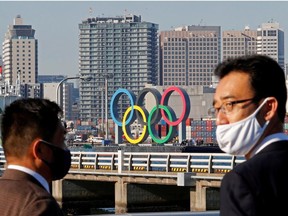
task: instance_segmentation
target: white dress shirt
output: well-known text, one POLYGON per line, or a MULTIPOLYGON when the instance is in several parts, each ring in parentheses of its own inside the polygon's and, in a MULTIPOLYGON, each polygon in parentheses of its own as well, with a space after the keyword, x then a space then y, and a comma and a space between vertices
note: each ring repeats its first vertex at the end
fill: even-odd
POLYGON ((8 165, 7 169, 13 169, 21 171, 26 173, 34 177, 46 190, 50 193, 49 185, 47 181, 46 181, 44 177, 32 170, 26 167, 21 166, 17 165, 8 165))

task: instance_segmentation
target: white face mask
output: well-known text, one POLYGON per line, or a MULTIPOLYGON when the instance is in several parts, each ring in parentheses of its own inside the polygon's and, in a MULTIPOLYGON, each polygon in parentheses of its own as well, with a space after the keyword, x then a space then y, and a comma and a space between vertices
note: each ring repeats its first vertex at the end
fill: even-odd
POLYGON ((229 154, 234 155, 244 155, 248 153, 257 142, 263 133, 269 123, 269 121, 266 122, 262 128, 257 120, 256 116, 259 111, 267 101, 268 99, 267 97, 260 106, 251 115, 244 119, 240 121, 234 123, 222 125, 218 125, 216 131, 216 136, 218 144, 221 150, 229 154))

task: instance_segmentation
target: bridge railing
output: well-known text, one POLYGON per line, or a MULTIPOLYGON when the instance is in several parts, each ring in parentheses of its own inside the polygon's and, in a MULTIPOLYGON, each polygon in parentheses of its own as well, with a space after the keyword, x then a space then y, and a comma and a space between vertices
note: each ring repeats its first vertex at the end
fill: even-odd
POLYGON ((0 171, 3 171, 5 169, 5 165, 6 161, 5 156, 3 150, 0 150, 0 171))
POLYGON ((71 168, 74 169, 113 170, 118 170, 118 172, 127 171, 144 171, 149 172, 149 171, 172 172, 192 172, 215 173, 221 173, 230 171, 235 166, 245 160, 244 157, 239 156, 239 157, 228 155, 224 153, 186 153, 140 152, 124 152, 121 150, 117 152, 71 152, 72 156, 72 163, 71 168))
MULTIPOLYGON (((127 171, 144 171, 148 172, 152 171, 165 172, 190 172, 213 173, 224 173, 230 171, 235 166, 245 160, 243 156, 233 156, 222 153, 180 153, 158 152, 124 152, 122 149, 117 152, 91 152, 73 151, 71 152, 72 158, 71 169, 75 170, 76 169, 82 170, 86 169, 93 170, 118 170, 118 172, 127 171)), ((3 150, 0 150, 0 170, 4 170, 6 161, 3 150)))

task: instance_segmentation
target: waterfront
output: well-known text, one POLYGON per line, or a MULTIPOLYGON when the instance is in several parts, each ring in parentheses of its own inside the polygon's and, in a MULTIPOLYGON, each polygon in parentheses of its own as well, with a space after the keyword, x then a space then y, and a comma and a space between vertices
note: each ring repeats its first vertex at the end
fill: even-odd
MULTIPOLYGON (((200 216, 218 216, 220 215, 219 211, 207 211, 203 212, 155 212, 139 213, 135 213, 121 214, 124 216, 191 216, 195 215, 200 216)), ((115 216, 115 214, 105 214, 105 216, 111 216, 115 216)), ((104 216, 103 214, 99 215, 96 216, 104 216)), ((80 215, 83 216, 88 216, 86 215, 80 215)))
POLYGON ((219 209, 218 197, 219 195, 219 181, 223 175, 219 172, 225 168, 230 167, 232 157, 216 153, 190 153, 176 152, 172 153, 171 151, 165 153, 163 149, 157 147, 158 152, 139 152, 135 146, 137 152, 131 152, 127 150, 115 152, 104 151, 99 149, 92 152, 82 152, 80 157, 79 152, 73 152, 73 167, 69 174, 65 177, 66 181, 56 188, 62 188, 63 196, 63 203, 66 207, 74 201, 74 207, 79 203, 79 211, 84 207, 85 212, 76 211, 73 215, 90 215, 96 214, 96 210, 102 207, 115 207, 115 213, 158 212, 176 212, 190 211, 192 206, 192 211, 198 211, 215 210, 219 209), (195 195, 201 193, 189 193, 196 190, 195 181, 198 181, 203 185, 198 189, 205 188, 207 199, 205 204, 197 201, 200 198, 195 195), (119 157, 126 163, 120 171, 117 167, 119 157), (206 185, 205 181, 201 181, 201 178, 205 178, 213 179, 213 185, 206 185), (196 171, 192 181, 187 181, 192 170, 196 171), (228 166, 224 164, 223 160, 227 161, 228 166), (185 172, 187 177, 184 182, 184 176, 185 172), (179 170, 184 175, 178 175, 179 170), (143 165, 144 169, 138 169, 143 165), (201 170, 194 170, 199 169, 201 164, 201 170), (67 197, 68 193, 70 198, 67 197))
MULTIPOLYGON (((220 214, 219 210, 213 210, 211 211, 201 211, 197 212, 187 211, 180 211, 162 212, 148 212, 134 213, 130 213, 122 214, 120 215, 127 216, 219 216, 220 214)), ((115 209, 113 208, 103 208, 102 210, 107 213, 95 213, 87 215, 74 215, 77 216, 115 216, 115 209)))
MULTIPOLYGON (((186 211, 179 211, 161 212, 144 212, 132 213, 120 214, 123 216, 219 216, 220 214, 219 210, 213 210, 211 211, 202 211, 198 212, 186 211)), ((112 208, 103 208, 102 211, 100 207, 99 211, 100 209, 99 213, 86 214, 84 215, 83 214, 79 215, 72 215, 74 216, 114 216, 116 215, 114 210, 116 209, 112 208)))
MULTIPOLYGON (((188 153, 178 152, 181 148, 169 147, 139 147, 139 150, 136 146, 123 148, 124 154, 125 166, 120 171, 121 175, 119 175, 119 168, 115 170, 120 152, 115 152, 115 148, 111 146, 97 149, 89 149, 89 152, 72 152, 73 158, 73 165, 72 169, 63 182, 51 191, 57 192, 56 197, 64 198, 59 200, 66 209, 66 215, 93 215, 110 214, 115 212, 108 212, 98 211, 102 208, 112 208, 116 207, 121 209, 122 201, 128 199, 126 204, 128 211, 116 211, 117 213, 122 212, 136 213, 137 212, 180 212, 189 211, 191 206, 188 199, 199 200, 195 197, 191 198, 189 195, 189 188, 177 186, 176 181, 177 176, 174 169, 179 169, 191 160, 194 163, 189 165, 189 171, 194 169, 194 165, 197 166, 196 159, 197 153, 188 153), (139 167, 144 159, 149 166, 146 171, 132 168, 139 167), (156 165, 166 168, 155 176, 154 169, 156 165), (128 192, 122 193, 119 187, 123 187, 120 178, 128 183, 124 190, 128 192), (104 169, 108 163, 110 166, 113 160, 112 168, 104 169), (163 156, 170 159, 163 164, 163 156), (94 167, 85 167, 89 161, 90 166, 94 164, 94 167), (124 168, 131 168, 131 171, 124 168), (162 163, 158 163, 161 158, 162 163), (61 187, 61 191, 56 189, 61 187), (129 148, 133 148, 134 152, 129 148), (184 155, 186 159, 183 161, 184 155)), ((209 200, 216 204, 211 197, 217 196, 217 191, 208 190, 207 195, 209 200)), ((210 157, 213 162, 210 167, 217 169, 220 167, 214 167, 218 164, 216 158, 210 157)), ((210 204, 201 210, 218 210, 217 205, 212 208, 210 204)), ((203 164, 204 158, 200 158, 203 164)), ((209 164, 208 158, 205 163, 209 164)), ((203 171, 208 168, 203 167, 203 171)))

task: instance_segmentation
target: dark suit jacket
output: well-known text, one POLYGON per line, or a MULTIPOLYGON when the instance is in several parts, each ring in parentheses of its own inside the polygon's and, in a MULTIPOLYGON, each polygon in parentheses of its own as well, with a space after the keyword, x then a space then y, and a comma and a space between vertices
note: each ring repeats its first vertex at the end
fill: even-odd
POLYGON ((220 203, 220 215, 223 216, 247 215, 252 216, 263 216, 267 215, 271 216, 288 215, 287 211, 288 209, 288 141, 281 141, 270 144, 252 158, 238 165, 231 171, 225 175, 221 183, 221 187, 220 192, 221 196, 220 203))
POLYGON ((30 175, 20 171, 11 169, 6 169, 0 179, 0 216, 39 216, 37 215, 46 216, 60 216, 64 215, 56 201, 51 194, 47 192, 45 188, 33 177, 30 175))

